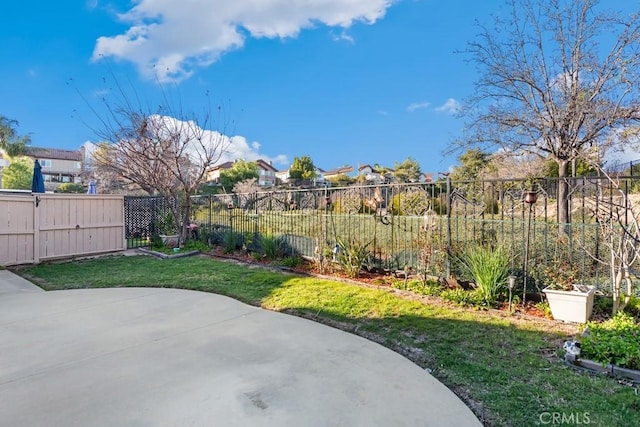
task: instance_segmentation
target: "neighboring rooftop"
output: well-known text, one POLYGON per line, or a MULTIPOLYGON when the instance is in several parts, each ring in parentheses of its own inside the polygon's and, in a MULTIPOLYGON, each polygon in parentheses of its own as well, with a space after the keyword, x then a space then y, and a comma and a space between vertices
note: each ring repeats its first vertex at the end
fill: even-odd
POLYGON ((77 150, 68 150, 48 148, 36 147, 27 147, 26 156, 33 157, 39 159, 54 159, 76 161, 82 161, 82 155, 81 151, 77 150))

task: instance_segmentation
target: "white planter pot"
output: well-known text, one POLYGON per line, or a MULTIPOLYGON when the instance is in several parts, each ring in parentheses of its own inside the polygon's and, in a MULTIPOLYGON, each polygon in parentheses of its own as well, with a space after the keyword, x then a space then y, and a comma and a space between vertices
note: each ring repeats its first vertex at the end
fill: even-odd
POLYGON ((159 235, 164 245, 171 248, 176 247, 178 247, 179 243, 179 235, 161 235, 163 234, 159 235))
POLYGON ((550 309, 554 319, 563 321, 579 323, 586 323, 591 316, 594 303, 595 289, 590 287, 586 292, 576 290, 570 291, 557 290, 546 288, 543 290, 549 303, 550 309))

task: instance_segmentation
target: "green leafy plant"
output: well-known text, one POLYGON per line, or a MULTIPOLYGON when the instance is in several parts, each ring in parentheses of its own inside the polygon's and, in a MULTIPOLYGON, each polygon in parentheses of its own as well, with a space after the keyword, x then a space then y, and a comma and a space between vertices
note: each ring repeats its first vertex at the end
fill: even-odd
POLYGON ((304 262, 303 258, 299 256, 290 256, 283 258, 280 262, 280 264, 286 267, 292 268, 301 266, 304 262))
POLYGON ((547 301, 542 301, 537 303, 536 302, 535 306, 538 310, 542 311, 547 318, 551 318, 552 316, 551 310, 549 305, 547 301))
POLYGON ((443 291, 442 284, 434 280, 430 280, 425 283, 422 279, 418 280, 408 280, 405 284, 405 281, 401 280, 394 280, 391 285, 392 288, 407 290, 420 295, 439 296, 443 291))
POLYGON ((372 241, 363 244, 355 239, 345 240, 338 238, 336 238, 339 248, 337 259, 340 265, 347 276, 353 278, 358 277, 360 271, 363 265, 371 254, 369 247, 372 241))
POLYGON ((630 314, 623 312, 618 312, 615 316, 601 323, 590 322, 586 325, 588 329, 584 336, 580 339, 582 352, 582 357, 594 360, 606 365, 610 363, 622 367, 632 369, 640 369, 640 326, 630 314))
POLYGON ((168 212, 164 213, 160 212, 158 217, 155 223, 155 228, 157 233, 161 235, 173 235, 177 233, 177 229, 175 221, 173 212, 168 212))
POLYGON ((503 293, 509 274, 509 268, 511 257, 507 249, 501 246, 492 247, 490 246, 472 245, 465 250, 460 258, 460 263, 463 269, 467 274, 471 275, 476 285, 476 289, 485 304, 492 306, 496 303, 501 293, 503 293))
POLYGON ((446 289, 441 292, 440 296, 444 299, 462 306, 481 306, 485 304, 485 300, 483 296, 476 290, 469 291, 461 288, 457 288, 455 289, 446 289))
POLYGON ((207 252, 209 249, 209 245, 199 240, 189 240, 184 244, 183 249, 186 251, 192 251, 197 250, 203 252, 207 252))

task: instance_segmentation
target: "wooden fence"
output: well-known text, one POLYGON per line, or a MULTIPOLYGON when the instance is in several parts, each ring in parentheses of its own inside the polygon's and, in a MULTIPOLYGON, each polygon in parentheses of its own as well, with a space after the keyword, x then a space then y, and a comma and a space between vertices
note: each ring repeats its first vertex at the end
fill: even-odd
POLYGON ((126 247, 124 235, 124 200, 123 196, 100 195, 45 194, 0 195, 0 265, 14 265, 32 263, 53 259, 97 254, 124 250, 126 247))

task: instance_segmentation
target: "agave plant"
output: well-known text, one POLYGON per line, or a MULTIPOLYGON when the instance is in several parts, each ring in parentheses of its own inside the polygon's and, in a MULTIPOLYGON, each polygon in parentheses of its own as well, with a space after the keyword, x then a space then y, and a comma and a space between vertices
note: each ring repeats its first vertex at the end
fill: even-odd
POLYGON ((372 241, 363 244, 355 239, 348 240, 344 240, 337 238, 337 243, 340 249, 337 255, 337 259, 342 268, 348 276, 353 278, 357 277, 363 265, 367 260, 371 254, 369 247, 372 241))

